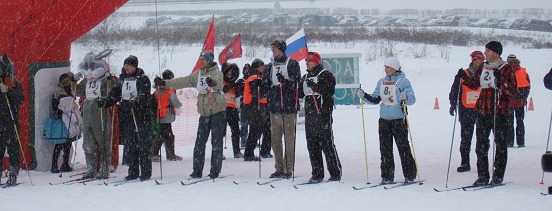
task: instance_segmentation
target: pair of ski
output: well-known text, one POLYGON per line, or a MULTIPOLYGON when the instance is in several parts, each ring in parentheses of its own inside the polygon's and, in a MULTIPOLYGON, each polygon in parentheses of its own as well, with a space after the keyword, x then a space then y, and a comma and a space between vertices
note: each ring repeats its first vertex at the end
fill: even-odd
POLYGON ((11 184, 4 183, 0 184, 0 185, 2 188, 3 189, 4 189, 17 186, 26 182, 17 182, 19 183, 11 184))
POLYGON ((434 191, 439 192, 443 192, 459 190, 468 191, 475 191, 487 189, 497 187, 504 186, 504 185, 512 183, 513 182, 505 182, 507 183, 495 184, 477 185, 473 185, 458 187, 455 188, 441 189, 434 188, 434 191))
POLYGON ((413 181, 401 183, 382 183, 360 187, 353 186, 353 189, 358 190, 370 189, 383 186, 384 188, 384 189, 388 190, 398 188, 407 186, 415 184, 422 185, 425 180, 420 180, 422 181, 413 181))
MULTIPOLYGON (((200 183, 205 182, 211 180, 214 182, 217 179, 225 178, 231 175, 224 175, 216 178, 204 177, 206 178, 199 178, 195 179, 193 178, 187 179, 188 181, 193 180, 195 181, 190 182, 185 182, 181 180, 180 181, 181 185, 186 186, 200 183)), ((180 180, 178 180, 170 181, 166 182, 155 180, 155 183, 158 185, 164 185, 174 183, 178 181, 180 180)))
MULTIPOLYGON (((275 187, 272 183, 283 180, 293 179, 291 178, 279 177, 281 178, 274 178, 270 180, 262 182, 257 182, 257 184, 262 186, 263 185, 270 185, 270 187, 275 188, 275 187)), ((235 182, 234 182, 234 184, 239 184, 235 182)), ((299 177, 294 177, 297 178, 299 177)))
POLYGON ((295 189, 299 189, 299 187, 309 185, 313 185, 329 183, 340 183, 340 181, 332 181, 326 180, 328 181, 315 182, 311 182, 309 181, 297 184, 293 186, 295 189))

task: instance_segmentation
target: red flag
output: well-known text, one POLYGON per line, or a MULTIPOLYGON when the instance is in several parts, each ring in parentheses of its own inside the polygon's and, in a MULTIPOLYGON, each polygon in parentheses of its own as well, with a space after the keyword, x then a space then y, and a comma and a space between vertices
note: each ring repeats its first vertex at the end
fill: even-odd
POLYGON ((219 63, 219 64, 223 64, 227 62, 227 60, 237 58, 241 58, 242 56, 241 36, 241 34, 238 34, 229 45, 224 48, 219 55, 218 59, 219 63))
MULTIPOLYGON (((214 53, 215 32, 214 21, 214 16, 213 16, 204 42, 202 52, 206 51, 210 51, 214 53)), ((200 69, 199 66, 199 57, 198 60, 196 63, 195 67, 193 68, 192 72, 194 72, 200 69)))

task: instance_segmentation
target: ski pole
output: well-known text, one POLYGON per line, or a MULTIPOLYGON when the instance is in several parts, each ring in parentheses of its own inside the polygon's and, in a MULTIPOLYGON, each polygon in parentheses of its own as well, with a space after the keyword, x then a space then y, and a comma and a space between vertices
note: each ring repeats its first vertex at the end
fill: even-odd
MULTIPOLYGON (((549 125, 548 136, 547 141, 545 154, 546 153, 548 152, 549 143, 550 139, 550 135, 552 126, 552 110, 551 112, 550 122, 549 125)), ((543 182, 544 176, 544 169, 543 171, 541 181, 539 184, 544 184, 544 180, 543 182)))
POLYGON ((412 149, 413 156, 417 174, 418 180, 419 185, 423 185, 423 183, 420 176, 418 167, 417 160, 415 152, 414 143, 409 123, 408 116, 406 108, 407 107, 405 102, 406 101, 402 100, 402 104, 404 115, 405 113, 405 118, 408 130, 409 131, 407 131, 410 137, 412 149))
MULTIPOLYGON (((364 103, 362 98, 359 98, 360 101, 359 102, 361 108, 362 118, 363 137, 364 143, 365 161, 366 174, 367 184, 371 184, 369 181, 368 162, 368 155, 367 151, 366 134, 364 117, 364 110, 363 105, 364 103)), ((361 89, 361 83, 359 86, 359 89, 361 89)))
POLYGON ((11 119, 13 124, 14 132, 16 133, 16 137, 18 141, 20 150, 23 157, 24 162, 26 169, 27 174, 29 178, 31 185, 34 186, 28 169, 29 167, 26 161, 26 158, 23 149, 21 141, 17 127, 15 121, 8 96, 6 95, 8 94, 4 94, 10 113, 11 119))
POLYGON ((448 188, 448 183, 450 171, 450 167, 454 140, 455 131, 456 123, 457 116, 459 115, 459 104, 461 103, 460 100, 460 93, 461 87, 462 85, 460 79, 459 81, 459 87, 457 95, 456 107, 456 111, 454 116, 453 133, 452 131, 451 145, 449 155, 448 167, 447 169, 446 182, 445 187, 448 188))
MULTIPOLYGON (((498 97, 499 97, 497 89, 494 89, 494 100, 493 107, 494 105, 493 112, 493 134, 492 151, 492 158, 491 162, 493 165, 493 170, 494 168, 495 155, 496 157, 495 150, 495 144, 497 140, 496 129, 496 123, 497 109, 497 105, 498 97)), ((491 171, 490 178, 493 178, 494 176, 494 171, 495 170, 491 171)))
POLYGON ((297 118, 298 104, 299 98, 298 100, 299 93, 298 89, 299 85, 299 81, 298 80, 296 85, 295 102, 295 112, 296 112, 294 120, 294 134, 293 151, 293 159, 292 176, 292 182, 294 182, 294 177, 295 179, 294 173, 295 163, 296 145, 296 136, 297 118))

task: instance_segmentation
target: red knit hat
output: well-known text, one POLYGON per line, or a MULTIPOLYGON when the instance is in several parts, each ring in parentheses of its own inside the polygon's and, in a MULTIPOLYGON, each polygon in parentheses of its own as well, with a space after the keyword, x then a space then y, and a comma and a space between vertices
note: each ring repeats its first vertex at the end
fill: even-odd
POLYGON ((473 51, 470 55, 472 61, 479 60, 477 59, 485 60, 485 58, 484 54, 480 51, 473 51))
POLYGON ((306 58, 305 57, 305 61, 312 61, 316 63, 317 64, 321 64, 321 56, 316 52, 308 52, 308 54, 306 58))

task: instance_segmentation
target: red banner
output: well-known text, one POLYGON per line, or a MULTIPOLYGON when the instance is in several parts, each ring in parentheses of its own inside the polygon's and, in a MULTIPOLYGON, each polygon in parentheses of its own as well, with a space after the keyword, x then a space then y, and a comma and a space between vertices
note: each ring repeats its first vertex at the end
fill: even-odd
POLYGON ((219 55, 218 59, 219 63, 219 64, 223 64, 227 62, 229 59, 240 58, 242 57, 241 35, 242 34, 238 34, 229 45, 224 48, 219 55))
MULTIPOLYGON (((210 51, 214 53, 215 33, 214 20, 214 16, 213 16, 204 42, 202 51, 200 52, 209 51, 210 51)), ((200 69, 199 66, 199 57, 198 60, 196 63, 195 67, 193 68, 192 72, 194 72, 200 69)))

